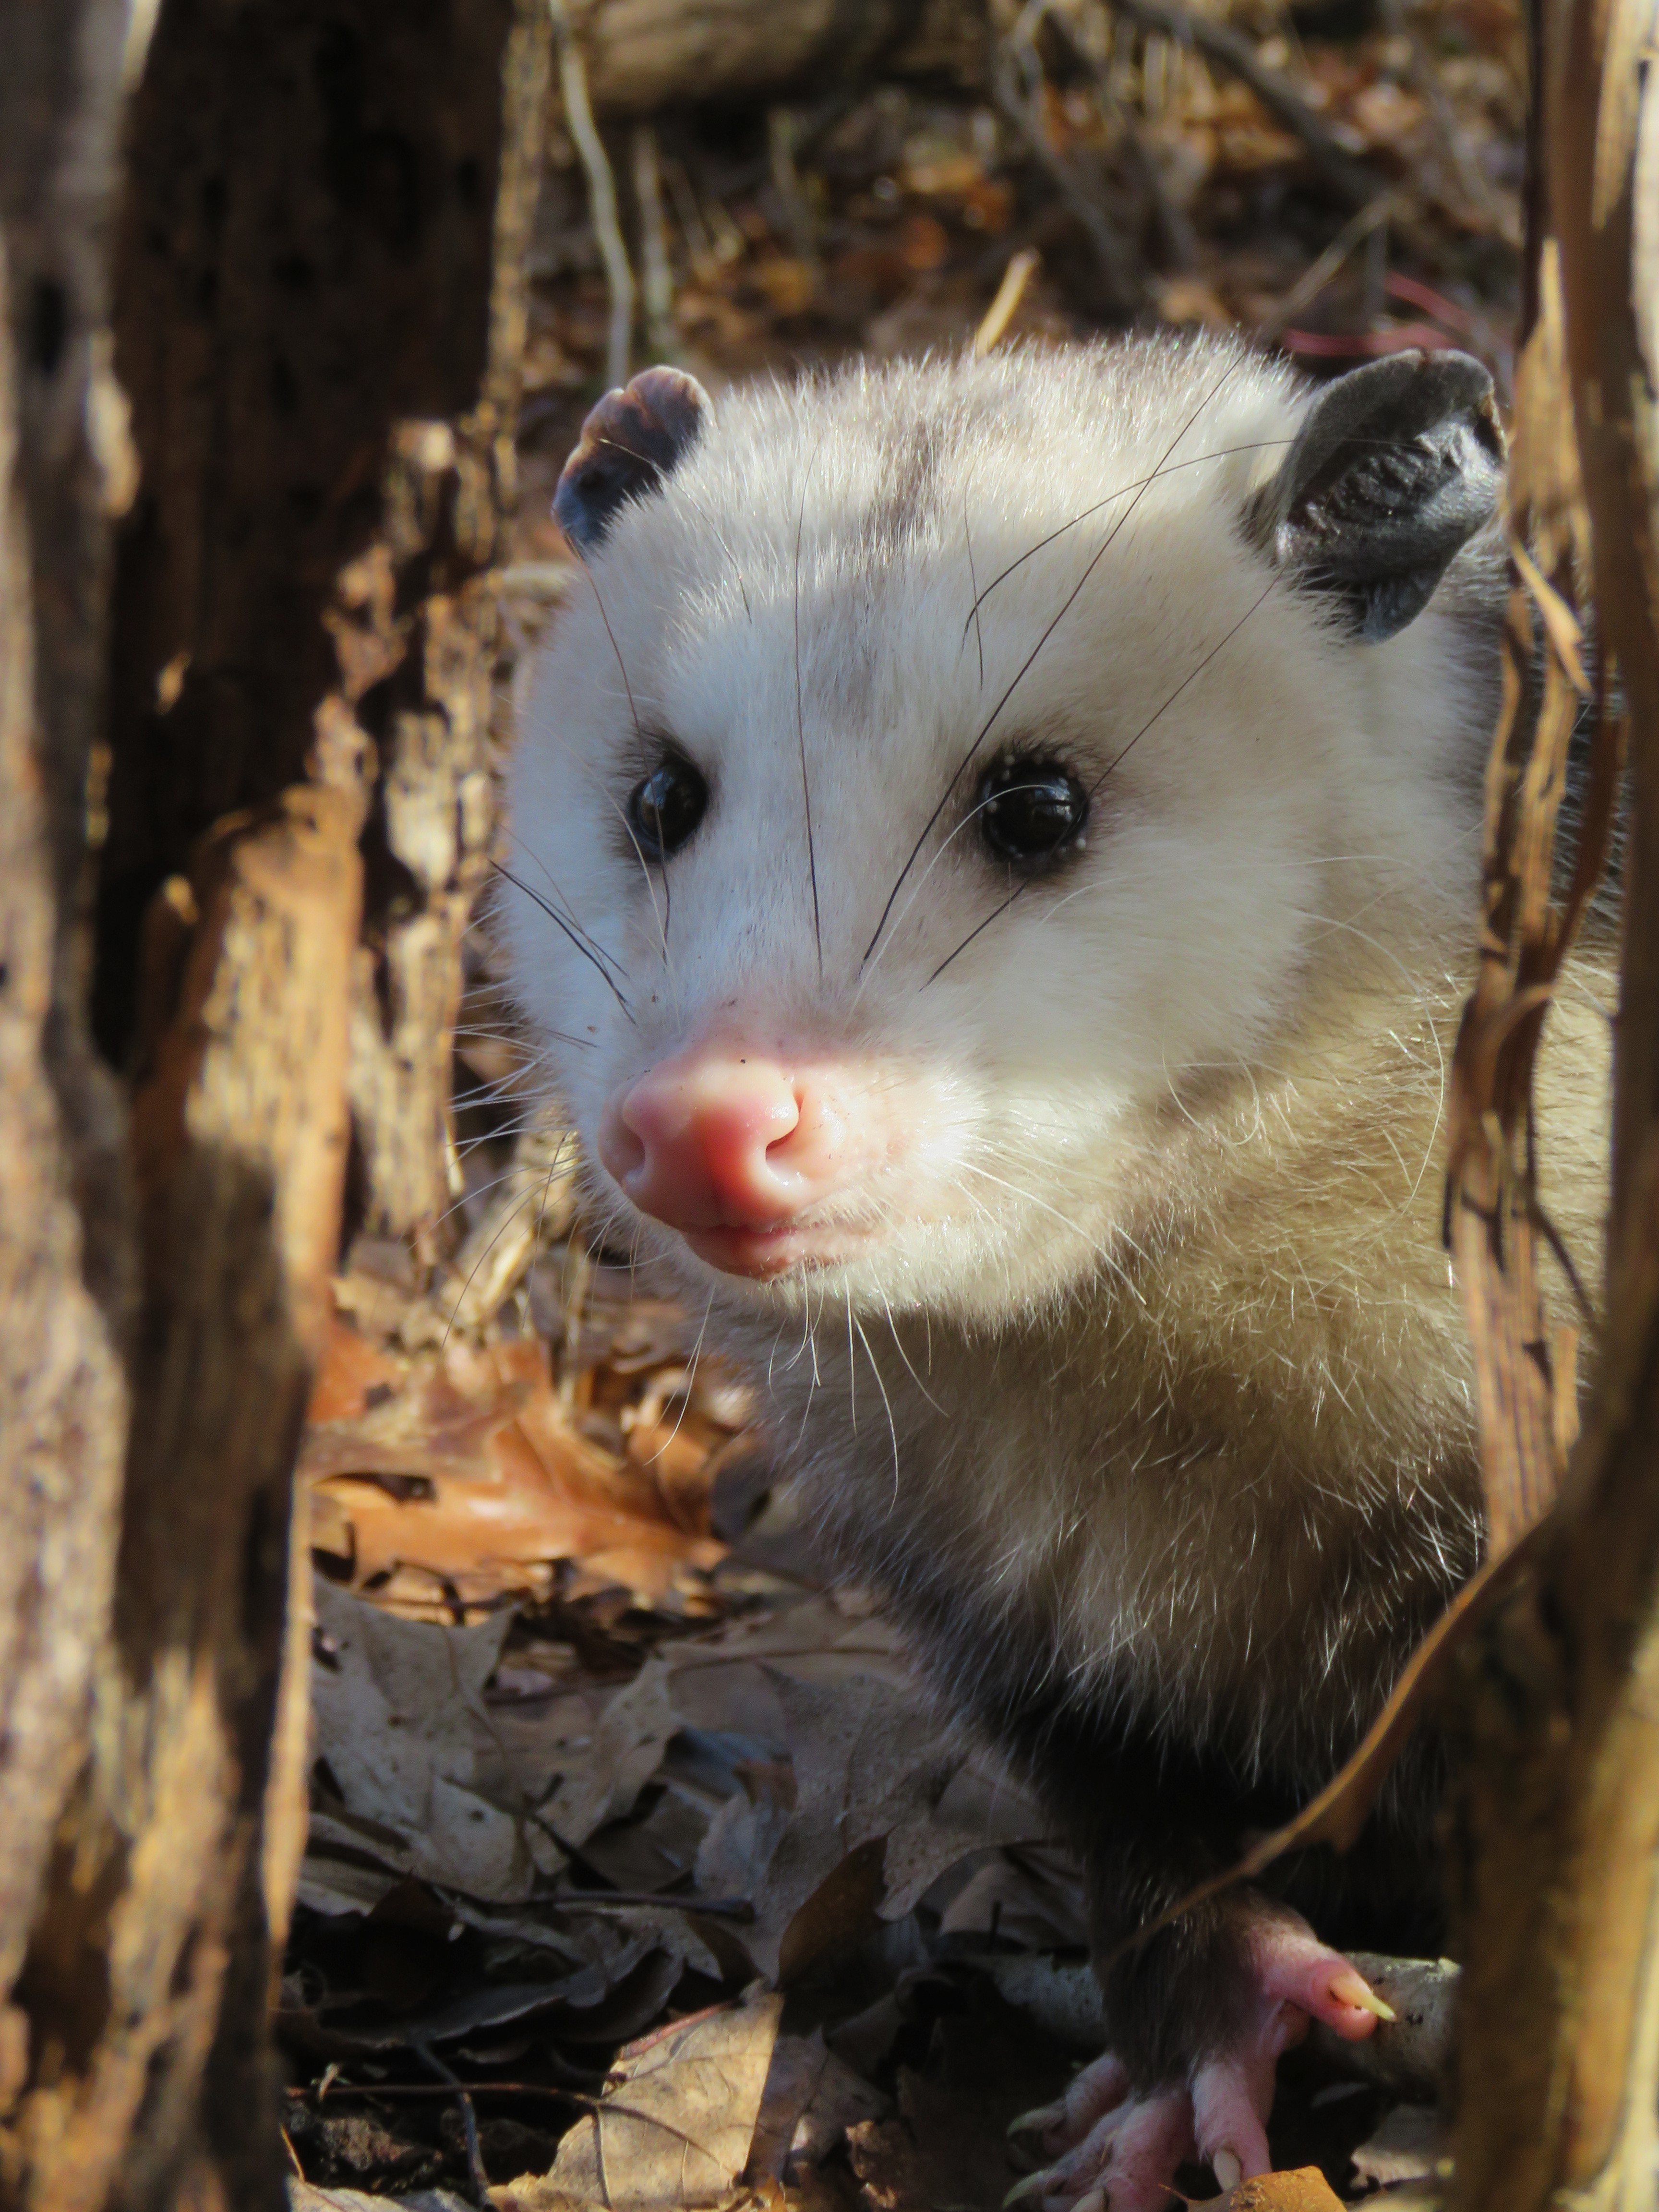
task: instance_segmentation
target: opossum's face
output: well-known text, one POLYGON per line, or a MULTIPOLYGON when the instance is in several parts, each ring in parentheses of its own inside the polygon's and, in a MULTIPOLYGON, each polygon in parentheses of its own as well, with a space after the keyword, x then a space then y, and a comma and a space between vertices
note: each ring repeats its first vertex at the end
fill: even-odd
POLYGON ((621 1241, 671 1259, 698 1285, 764 1304, 823 1292, 856 1309, 991 1312, 1072 1282, 1164 1200, 1169 1164, 1207 1109, 1287 1022, 1343 915, 1338 869, 1362 849, 1415 899, 1443 888, 1442 809, 1462 707, 1449 623, 1417 613, 1496 492, 1496 438, 1480 371, 1425 368, 1323 428, 1280 374, 1225 350, 1131 349, 909 372, 727 401, 717 425, 697 388, 659 371, 598 410, 562 488, 560 513, 589 556, 540 672, 513 785, 515 884, 507 896, 516 978, 621 1241), (1385 507, 1359 518, 1374 557, 1357 557, 1345 515, 1381 477, 1385 507), (1378 404, 1409 418, 1378 472, 1378 404))

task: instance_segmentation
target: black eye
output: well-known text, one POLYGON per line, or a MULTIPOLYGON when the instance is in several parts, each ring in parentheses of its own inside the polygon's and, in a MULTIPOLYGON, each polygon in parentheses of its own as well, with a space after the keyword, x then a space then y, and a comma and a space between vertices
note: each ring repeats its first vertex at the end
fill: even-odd
POLYGON ((664 860, 678 850, 692 836, 705 814, 709 790, 700 771, 682 756, 671 755, 635 787, 627 804, 628 827, 647 860, 664 860))
POLYGON ((982 777, 978 792, 978 819, 985 842, 999 859, 1028 866, 1057 858, 1081 837, 1089 811, 1089 793, 1075 775, 1054 763, 1028 757, 1013 757, 994 765, 982 777))

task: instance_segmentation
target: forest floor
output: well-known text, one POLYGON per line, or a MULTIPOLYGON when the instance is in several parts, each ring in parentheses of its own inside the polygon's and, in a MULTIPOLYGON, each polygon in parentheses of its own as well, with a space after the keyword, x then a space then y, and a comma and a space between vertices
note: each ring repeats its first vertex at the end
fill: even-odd
MULTIPOLYGON (((305 1449, 318 1571, 313 1824, 278 2015, 295 2206, 495 2204, 503 2212, 747 2203, 866 2212, 991 2211, 1017 2179, 1006 2123, 1054 2094, 1101 2039, 1078 1873, 1027 1795, 931 1704, 870 1592, 826 1587, 742 1385, 699 1349, 695 1318, 641 1290, 580 1219, 569 1142, 535 1105, 485 923, 475 932, 456 1063, 457 1199, 444 1265, 420 1276, 403 1247, 357 1240, 336 1287, 336 1324, 305 1449)), ((1027 8, 1001 39, 988 85, 884 86, 802 108, 662 122, 613 139, 624 245, 641 280, 632 366, 673 358, 709 385, 866 355, 1079 337, 1132 325, 1234 327, 1323 374, 1404 345, 1459 345, 1484 357, 1507 395, 1518 278, 1525 40, 1506 0, 1331 0, 1317 9, 1194 16, 1183 43, 1170 11, 1027 8)), ((514 555, 503 580, 502 747, 520 674, 574 572, 548 503, 583 413, 605 384, 611 305, 584 169, 556 131, 538 236, 514 555)), ((1283 2068, 1274 2154, 1355 2197, 1432 2173, 1441 2144, 1428 2090, 1352 2077, 1333 2052, 1307 2049, 1283 2068)))

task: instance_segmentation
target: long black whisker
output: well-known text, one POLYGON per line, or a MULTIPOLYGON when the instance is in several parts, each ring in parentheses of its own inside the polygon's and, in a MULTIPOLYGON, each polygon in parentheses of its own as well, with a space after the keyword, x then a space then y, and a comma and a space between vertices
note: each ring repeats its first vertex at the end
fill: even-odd
POLYGON ((547 901, 499 862, 492 860, 491 866, 528 898, 564 933, 571 943, 602 976, 627 1018, 634 1025, 635 1018, 629 1003, 597 951, 590 947, 570 923, 547 901))
POLYGON ((624 660, 605 604, 586 556, 578 550, 578 561, 591 588, 622 678, 635 736, 642 775, 648 766, 645 737, 624 660))
MULTIPOLYGON (((1240 618, 1203 657, 1127 742, 1122 746, 1090 789, 1089 798, 1092 799, 1123 758, 1224 647, 1231 641, 1274 589, 1278 580, 1275 577, 1240 618)), ((1027 878, 968 934, 925 981, 921 988, 926 989, 969 945, 1039 878, 1027 878)))
MULTIPOLYGON (((510 840, 541 872, 547 881, 552 892, 569 911, 568 918, 587 945, 625 981, 629 980, 623 964, 603 946, 593 933, 574 919, 574 905, 540 856, 520 836, 509 830, 510 840)), ((520 885, 531 896, 526 886, 520 885)))
POLYGON ((1238 632, 1273 592, 1279 580, 1275 576, 1242 617, 1203 657, 1158 708, 1122 746, 1089 791, 1091 799, 1144 735, 1238 632))
POLYGON ((1007 909, 1030 887, 1033 878, 1027 878, 1020 882, 1010 895, 976 926, 935 969, 920 988, 925 989, 987 928, 1007 909))
POLYGON ((1227 381, 1237 374, 1242 363, 1236 362, 1228 368, 1177 431, 1151 477, 1137 489, 1127 510, 1115 524, 1086 566, 1079 581, 1036 641, 963 756, 915 844, 890 891, 860 966, 867 962, 881 936, 898 892, 965 771, 975 757, 1013 692, 1090 580, 1099 563, 1132 515, 1151 483, 1156 481, 1168 459, 1227 381))
POLYGON ((821 981, 823 969, 818 886, 817 874, 810 787, 805 744, 800 641, 800 569, 805 491, 803 484, 794 554, 793 592, 794 673, 800 773, 803 788, 817 963, 821 981))
MULTIPOLYGON (((663 909, 659 910, 649 866, 627 814, 611 793, 601 784, 605 797, 617 816, 641 866, 659 928, 661 952, 665 968, 672 975, 668 947, 668 933, 672 921, 672 889, 665 859, 662 871, 665 900, 663 909)), ((653 809, 658 816, 658 830, 660 842, 660 817, 658 810, 653 809)))
POLYGON ((978 593, 964 624, 964 640, 969 624, 977 622, 981 606, 992 592, 1022 565, 1108 505, 1133 491, 1145 489, 1159 476, 1168 476, 1218 459, 1293 444, 1292 439, 1275 439, 1253 441, 1200 455, 1154 471, 1152 477, 1129 481, 1076 514, 1031 545, 1013 560, 978 593))
MULTIPOLYGON (((963 487, 963 514, 964 536, 970 574, 970 589, 974 595, 969 618, 975 631, 978 658, 979 691, 982 694, 985 678, 982 627, 979 620, 980 595, 977 585, 975 558, 971 538, 967 488, 963 487)), ((968 627, 964 624, 963 638, 964 642, 968 627)))

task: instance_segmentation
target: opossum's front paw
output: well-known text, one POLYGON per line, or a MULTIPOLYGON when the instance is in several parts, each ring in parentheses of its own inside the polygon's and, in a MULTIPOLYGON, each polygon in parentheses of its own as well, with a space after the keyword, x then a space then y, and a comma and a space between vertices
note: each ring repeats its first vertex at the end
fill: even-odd
POLYGON ((1039 2212, 1159 2212, 1174 2194, 1174 2171, 1185 2160, 1208 2162, 1224 2190, 1271 2166, 1265 2126, 1273 2102, 1277 2060, 1318 2018, 1346 2039, 1361 2040, 1392 2014, 1347 1960, 1319 1942, 1304 1923, 1286 1914, 1258 1928, 1250 1946, 1249 1984, 1238 2025, 1224 2044, 1194 2063, 1187 2081, 1132 2092, 1130 2071, 1111 2053, 1081 2070, 1059 2103, 1018 2120, 1012 2134, 1036 2141, 1048 2164, 1018 2185, 1007 2201, 1039 2212))
POLYGON ((1195 2155, 1193 2096, 1185 2084, 1131 2094, 1121 2062, 1109 2054, 1080 2071, 1060 2103, 1016 2122, 1011 2134, 1035 2133, 1052 2163, 1029 2175, 1011 2191, 1004 2204, 1041 2212, 1158 2212, 1171 2197, 1175 2168, 1195 2155))

